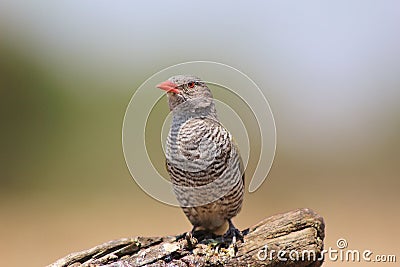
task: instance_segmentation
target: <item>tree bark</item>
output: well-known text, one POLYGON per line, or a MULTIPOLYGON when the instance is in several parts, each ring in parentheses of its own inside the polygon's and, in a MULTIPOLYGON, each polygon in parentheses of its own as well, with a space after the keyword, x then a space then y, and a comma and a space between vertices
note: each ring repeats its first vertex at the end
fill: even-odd
POLYGON ((73 253, 48 266, 55 267, 97 266, 118 267, 149 266, 283 266, 294 266, 298 267, 309 266, 321 266, 323 259, 324 222, 322 217, 309 209, 299 209, 289 212, 275 215, 267 218, 255 225, 244 231, 244 242, 238 241, 236 246, 223 247, 220 239, 199 239, 199 243, 191 244, 184 235, 161 237, 137 237, 114 240, 84 251, 73 253))

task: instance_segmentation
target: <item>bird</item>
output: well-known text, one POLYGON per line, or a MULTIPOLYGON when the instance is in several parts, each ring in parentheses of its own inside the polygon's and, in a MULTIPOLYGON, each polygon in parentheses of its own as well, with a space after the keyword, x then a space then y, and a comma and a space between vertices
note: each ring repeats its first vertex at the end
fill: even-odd
POLYGON ((213 96, 205 81, 193 75, 176 75, 157 85, 159 89, 166 91, 170 112, 172 112, 172 120, 165 147, 166 168, 172 183, 173 190, 180 206, 193 227, 188 234, 192 235, 195 231, 200 230, 220 236, 231 238, 233 244, 239 237, 243 242, 243 234, 233 225, 232 220, 241 210, 244 196, 244 187, 245 177, 243 164, 238 147, 233 138, 232 134, 219 121, 213 96))

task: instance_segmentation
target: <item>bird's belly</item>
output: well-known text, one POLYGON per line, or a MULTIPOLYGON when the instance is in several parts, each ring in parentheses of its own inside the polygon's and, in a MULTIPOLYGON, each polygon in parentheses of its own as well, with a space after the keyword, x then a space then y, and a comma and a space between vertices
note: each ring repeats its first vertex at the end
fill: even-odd
POLYGON ((210 231, 214 231, 222 226, 226 223, 227 219, 227 209, 220 200, 202 206, 194 207, 184 207, 183 210, 185 214, 191 223, 195 226, 199 227, 199 231, 201 229, 210 231))

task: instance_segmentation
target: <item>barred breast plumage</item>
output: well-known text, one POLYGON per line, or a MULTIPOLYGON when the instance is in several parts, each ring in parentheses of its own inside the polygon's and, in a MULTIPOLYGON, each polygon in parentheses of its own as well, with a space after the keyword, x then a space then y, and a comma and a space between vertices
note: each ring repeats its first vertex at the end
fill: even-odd
POLYGON ((226 225, 232 228, 231 218, 238 214, 242 206, 244 191, 244 181, 243 166, 238 149, 231 135, 225 127, 219 122, 211 92, 204 82, 197 77, 178 75, 157 86, 168 92, 169 105, 173 115, 172 123, 166 144, 166 166, 171 179, 176 197, 186 216, 195 228, 204 229, 214 233, 226 225))

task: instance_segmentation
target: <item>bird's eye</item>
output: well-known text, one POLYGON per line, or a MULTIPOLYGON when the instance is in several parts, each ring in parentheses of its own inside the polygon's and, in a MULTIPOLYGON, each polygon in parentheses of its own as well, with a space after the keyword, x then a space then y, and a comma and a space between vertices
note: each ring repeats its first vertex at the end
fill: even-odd
POLYGON ((189 88, 194 88, 195 86, 195 82, 189 82, 188 85, 189 88))

